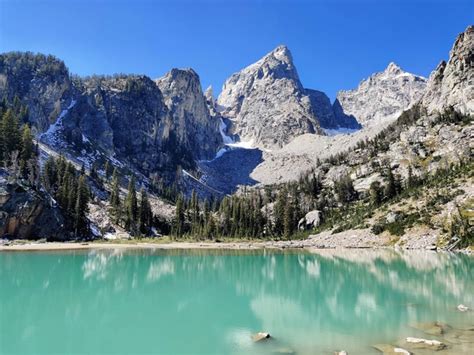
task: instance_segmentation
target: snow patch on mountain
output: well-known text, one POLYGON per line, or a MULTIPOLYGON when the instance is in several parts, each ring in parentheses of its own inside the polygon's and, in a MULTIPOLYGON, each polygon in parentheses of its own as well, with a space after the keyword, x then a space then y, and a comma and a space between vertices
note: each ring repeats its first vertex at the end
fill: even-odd
POLYGON ((67 108, 62 111, 54 123, 50 125, 47 131, 41 134, 39 138, 46 143, 50 145, 56 146, 56 145, 60 146, 63 142, 58 138, 57 133, 63 126, 63 120, 69 111, 69 110, 73 108, 76 103, 76 100, 72 99, 70 104, 67 108))
POLYGON ((343 127, 337 127, 339 128, 331 129, 327 129, 323 128, 323 130, 326 134, 328 136, 333 136, 343 134, 351 134, 356 132, 360 130, 358 129, 349 128, 343 127))

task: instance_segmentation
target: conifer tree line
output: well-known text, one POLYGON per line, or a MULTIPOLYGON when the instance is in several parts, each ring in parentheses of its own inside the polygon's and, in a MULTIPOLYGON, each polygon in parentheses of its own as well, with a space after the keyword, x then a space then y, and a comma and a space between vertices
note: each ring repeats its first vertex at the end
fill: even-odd
MULTIPOLYGON (((118 169, 116 167, 113 171, 109 197, 110 207, 110 213, 114 222, 126 229, 132 236, 151 235, 151 230, 155 225, 159 228, 159 223, 155 219, 153 215, 147 192, 145 188, 141 188, 138 199, 136 187, 136 178, 132 175, 129 180, 127 192, 123 200, 121 197, 120 180, 118 169)), ((106 176, 109 168, 105 167, 106 176)))
POLYGON ((88 185, 87 177, 84 171, 78 172, 72 163, 68 162, 63 156, 57 158, 51 157, 45 162, 42 175, 42 182, 45 189, 57 203, 62 210, 67 222, 67 228, 73 232, 75 237, 87 237, 90 233, 89 222, 87 216, 89 210, 88 206, 91 196, 88 185))
MULTIPOLYGON (((408 168, 407 176, 403 181, 399 175, 395 174, 390 161, 386 160, 373 166, 375 172, 379 172, 383 182, 376 181, 371 184, 367 192, 359 194, 354 187, 354 183, 350 175, 343 175, 323 187, 322 177, 317 174, 315 169, 311 169, 295 181, 272 186, 267 186, 263 189, 252 189, 214 201, 199 201, 195 192, 188 199, 181 193, 177 199, 175 216, 172 227, 172 235, 177 238, 187 237, 213 239, 220 237, 239 238, 292 238, 298 231, 298 222, 308 212, 315 209, 322 211, 322 219, 331 214, 333 210, 347 210, 350 205, 362 201, 375 208, 398 197, 402 192, 413 190, 429 182, 433 177, 428 174, 424 176, 415 176, 411 164, 408 168)), ((403 113, 396 123, 388 127, 371 140, 361 142, 349 151, 332 156, 322 161, 318 161, 317 166, 330 166, 349 163, 348 159, 351 151, 363 150, 369 153, 367 158, 374 157, 388 149, 391 141, 400 134, 402 128, 413 125, 423 113, 419 106, 403 113)), ((472 121, 472 116, 466 116, 449 109, 431 123, 445 122, 457 124, 464 124, 472 121)))
POLYGON ((31 130, 28 124, 28 111, 26 107, 22 105, 16 96, 11 106, 5 98, 0 103, 0 167, 4 167, 8 170, 11 177, 16 180, 21 178, 25 182, 32 186, 37 186, 39 182, 40 170, 38 163, 38 147, 34 144, 33 137, 31 130))
POLYGON ((26 106, 21 105, 20 101, 16 96, 11 105, 5 98, 0 104, 0 166, 7 170, 10 178, 17 182, 27 185, 35 190, 40 191, 43 187, 49 195, 54 205, 56 201, 62 211, 68 225, 66 227, 72 231, 76 237, 84 237, 89 235, 89 223, 87 217, 90 194, 85 174, 77 174, 75 167, 62 157, 56 158, 51 157, 46 161, 42 173, 40 168, 38 158, 39 152, 28 123, 28 111, 26 106))

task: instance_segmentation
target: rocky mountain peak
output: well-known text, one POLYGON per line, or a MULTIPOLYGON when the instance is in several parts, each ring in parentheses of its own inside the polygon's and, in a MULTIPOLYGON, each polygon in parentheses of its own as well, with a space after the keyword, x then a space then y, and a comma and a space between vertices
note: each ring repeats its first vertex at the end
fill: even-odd
POLYGON ((400 74, 403 72, 401 68, 395 63, 394 62, 390 62, 386 69, 385 69, 384 73, 391 74, 400 74))
POLYGON ((208 159, 214 156, 217 147, 222 143, 218 128, 219 121, 212 116, 205 96, 202 91, 200 80, 198 74, 192 69, 173 69, 161 78, 154 80, 164 97, 164 101, 172 117, 172 126, 177 137, 180 142, 185 142, 188 148, 197 152, 200 157, 208 159), (191 140, 187 139, 191 136, 191 140))
POLYGON ((286 45, 280 45, 277 47, 271 52, 267 55, 271 55, 279 61, 291 64, 293 63, 293 59, 290 51, 286 45))
POLYGON ((212 101, 214 100, 213 89, 212 85, 211 85, 205 90, 204 95, 208 101, 212 101))
POLYGON ((319 124, 311 107, 311 103, 300 81, 289 50, 284 46, 279 46, 255 63, 234 74, 225 82, 217 102, 220 113, 232 122, 231 133, 239 136, 241 141, 250 141, 254 144, 266 148, 277 148, 282 146, 298 135, 319 132, 319 124))
POLYGON ((335 104, 341 114, 355 117, 362 126, 370 126, 390 121, 397 118, 402 112, 410 107, 422 97, 426 86, 426 79, 422 77, 406 72, 395 63, 391 62, 383 72, 376 73, 360 83, 357 89, 339 92, 335 104))
POLYGON ((437 111, 441 111, 445 108, 451 106, 463 113, 474 114, 474 26, 467 27, 463 33, 459 34, 450 52, 450 56, 448 62, 442 61, 430 76, 427 89, 422 102, 429 112, 437 111))
POLYGON ((189 68, 183 69, 173 68, 161 78, 155 80, 155 82, 163 93, 166 92, 171 91, 183 93, 183 94, 192 91, 198 91, 202 93, 199 76, 193 69, 189 68))

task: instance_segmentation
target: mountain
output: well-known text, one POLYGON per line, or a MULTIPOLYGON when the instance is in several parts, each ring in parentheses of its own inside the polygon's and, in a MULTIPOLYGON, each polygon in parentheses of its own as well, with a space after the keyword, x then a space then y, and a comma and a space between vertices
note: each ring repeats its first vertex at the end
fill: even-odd
POLYGON ((118 166, 128 166, 147 177, 156 173, 174 180, 177 167, 193 168, 197 159, 211 159, 222 144, 219 128, 220 119, 211 116, 201 89, 199 78, 194 71, 174 69, 164 77, 155 82, 146 76, 138 75, 95 76, 86 78, 71 77, 64 63, 53 57, 28 53, 8 53, 0 55, 0 96, 12 101, 16 95, 29 109, 28 118, 40 140, 54 149, 61 150, 90 167, 96 162, 103 164, 107 160, 118 166))
POLYGON ((279 46, 257 62, 234 74, 225 82, 217 101, 220 112, 232 122, 231 132, 239 136, 241 141, 250 141, 259 146, 266 148, 278 148, 287 143, 293 138, 304 133, 316 133, 321 132, 319 124, 312 110, 310 101, 301 84, 289 49, 284 46, 279 46))
MULTIPOLYGON (((301 217, 316 208, 324 229, 343 231, 361 227, 367 235, 389 232, 401 236, 406 228, 422 239, 430 232, 429 247, 444 230, 457 226, 474 201, 472 190, 473 76, 474 29, 470 26, 455 42, 448 61, 441 63, 428 80, 405 72, 392 62, 385 71, 373 75, 354 90, 340 92, 333 105, 323 92, 306 88, 301 84, 289 50, 281 45, 256 63, 231 76, 216 101, 211 87, 203 93, 198 75, 191 69, 173 69, 161 78, 154 80, 142 75, 97 76, 82 78, 70 75, 64 63, 54 57, 27 53, 8 53, 0 55, 0 97, 7 98, 0 106, 6 112, 9 108, 25 123, 30 123, 39 143, 40 157, 64 155, 73 165, 56 170, 56 180, 62 189, 51 183, 45 190, 37 172, 24 177, 25 168, 36 172, 37 161, 17 164, 11 151, 0 170, 9 180, 3 187, 5 198, 2 202, 8 216, 0 221, 0 230, 6 231, 8 225, 28 236, 31 225, 54 218, 60 223, 61 218, 69 219, 74 192, 67 194, 68 210, 64 211, 65 189, 70 180, 59 174, 81 169, 83 163, 94 202, 90 203, 89 222, 103 233, 114 231, 137 233, 118 212, 109 216, 110 164, 119 168, 117 196, 132 174, 137 178, 137 187, 147 187, 155 216, 154 228, 164 233, 170 233, 173 217, 179 214, 181 231, 204 231, 206 236, 237 236, 241 235, 260 237, 263 229, 273 236, 289 236, 301 217), (212 197, 213 213, 207 204, 190 208, 184 199, 193 196, 193 190, 203 199, 212 197), (33 211, 38 206, 46 212, 31 219, 21 211, 26 201, 33 211), (356 133, 331 136, 323 131, 342 128, 358 129, 356 133), (411 229, 414 225, 423 226, 420 233, 411 229), (276 222, 287 219, 286 228, 276 222), (385 218, 387 208, 395 215, 385 218), (284 216, 274 216, 289 207, 284 216), (176 207, 170 205, 169 201, 176 201, 176 207), (193 221, 186 219, 194 213, 193 221)), ((49 230, 40 228, 33 233, 37 236, 44 235, 49 230)))
POLYGON ((321 127, 325 129, 337 129, 342 128, 359 129, 362 127, 353 116, 347 115, 340 111, 338 111, 338 104, 332 105, 328 96, 323 92, 317 90, 305 89, 305 93, 310 99, 311 106, 321 127))
POLYGON ((458 36, 452 48, 448 62, 442 61, 430 76, 425 95, 423 97, 423 103, 429 112, 435 111, 441 111, 449 107, 453 107, 458 111, 464 113, 474 113, 474 46, 474 26, 469 26, 465 31, 458 36))
POLYGON ((173 69, 163 77, 154 81, 164 96, 164 101, 172 117, 172 123, 173 131, 177 134, 179 142, 185 142, 187 149, 194 152, 199 159, 210 159, 214 157, 218 147, 223 143, 219 131, 220 120, 215 115, 211 114, 211 109, 207 104, 208 99, 202 91, 200 79, 197 73, 191 69, 173 69))
POLYGON ((337 118, 341 118, 349 116, 354 118, 363 126, 369 126, 395 119, 405 110, 409 108, 423 96, 427 80, 423 77, 408 73, 392 62, 387 67, 383 72, 376 73, 360 83, 357 89, 339 92, 333 106, 337 118))
POLYGON ((71 97, 75 94, 68 70, 64 63, 51 55, 34 54, 28 53, 13 52, 11 53, 0 54, 0 98, 5 98, 12 103, 16 95, 28 108, 30 121, 38 132, 43 132, 53 123, 60 114, 69 104, 71 97))

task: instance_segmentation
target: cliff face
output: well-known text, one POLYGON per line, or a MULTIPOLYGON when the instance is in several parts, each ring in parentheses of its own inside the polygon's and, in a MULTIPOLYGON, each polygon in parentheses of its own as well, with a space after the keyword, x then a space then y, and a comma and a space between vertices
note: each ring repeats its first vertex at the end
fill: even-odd
POLYGON ((442 61, 430 76, 426 91, 423 97, 423 103, 429 112, 436 111, 442 111, 447 107, 452 106, 458 111, 467 114, 474 114, 474 26, 469 26, 465 31, 458 36, 452 48, 448 62, 442 61))
POLYGON ((336 104, 332 106, 329 97, 323 92, 310 89, 305 89, 305 92, 309 97, 313 111, 322 128, 329 129, 348 128, 353 129, 357 129, 361 128, 360 124, 357 121, 354 116, 347 115, 342 111, 340 109, 340 105, 336 104))
POLYGON ((388 120, 395 119, 404 111, 420 100, 424 93, 426 85, 426 79, 403 71, 400 67, 391 62, 383 72, 376 73, 360 83, 357 89, 339 92, 335 101, 334 106, 336 117, 351 116, 355 118, 362 126, 371 126, 388 120))
POLYGON ((0 54, 0 99, 7 98, 11 103, 16 95, 24 102, 22 103, 28 105, 30 120, 39 133, 45 131, 55 120, 63 109, 65 109, 68 100, 73 93, 74 89, 69 78, 69 73, 63 62, 52 56, 38 55, 30 53, 20 53, 14 52, 12 53, 0 54))
POLYGON ((305 133, 315 133, 320 132, 319 123, 314 114, 309 97, 305 93, 300 81, 289 50, 284 46, 279 46, 260 60, 239 72, 232 75, 225 83, 217 101, 221 114, 232 121, 232 133, 238 135, 241 141, 251 141, 256 145, 268 148, 278 148, 289 142, 292 138, 305 133))
POLYGON ((0 56, 0 97, 7 97, 11 102, 16 95, 29 110, 29 121, 42 141, 55 150, 64 149, 89 165, 98 159, 116 159, 128 164, 146 176, 159 171, 172 177, 178 165, 188 168, 193 167, 196 160, 213 158, 222 143, 219 131, 219 119, 210 113, 197 75, 194 71, 174 69, 164 77, 155 82, 146 76, 124 75, 109 77, 71 78, 64 63, 51 56, 35 55, 27 53, 8 53, 0 56))
POLYGON ((64 240, 69 237, 64 227, 65 222, 60 209, 54 206, 54 202, 47 196, 28 187, 23 186, 18 183, 8 183, 9 175, 2 169, 0 169, 0 236, 18 239, 40 239, 45 238, 51 240, 64 240))
POLYGON ((210 159, 214 157, 217 149, 221 143, 221 137, 219 133, 219 120, 212 113, 207 101, 212 100, 212 93, 207 93, 207 97, 203 94, 199 77, 192 69, 173 69, 162 78, 155 80, 164 97, 164 102, 170 113, 172 120, 173 133, 175 131, 179 141, 183 143, 189 150, 197 154, 198 159, 210 159))

